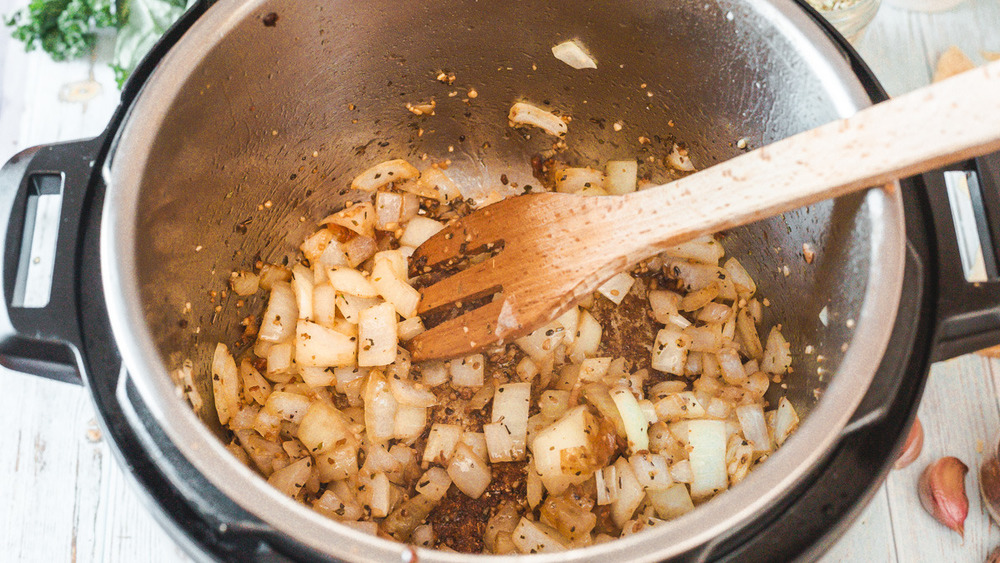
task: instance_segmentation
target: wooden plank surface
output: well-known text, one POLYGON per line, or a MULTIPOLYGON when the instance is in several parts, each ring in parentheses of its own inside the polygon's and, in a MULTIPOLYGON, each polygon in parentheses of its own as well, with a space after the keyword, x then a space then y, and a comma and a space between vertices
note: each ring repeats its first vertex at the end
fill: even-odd
MULTIPOLYGON (((9 429, 0 439, 0 536, 0 561, 116 561, 173 562, 187 559, 146 512, 125 481, 106 444, 95 433, 93 409, 85 392, 72 386, 0 370, 5 389, 0 396, 0 424, 9 429)), ((1000 533, 981 509, 972 476, 967 479, 971 505, 965 541, 936 523, 919 507, 914 483, 924 465, 939 455, 957 455, 974 469, 986 448, 993 447, 1000 433, 1000 361, 969 356, 935 365, 920 413, 927 435, 924 453, 912 467, 894 473, 845 536, 822 561, 938 561, 979 562, 1000 542, 1000 533)), ((40 53, 27 54, 4 33, 0 37, 0 160, 34 144, 92 136, 103 128, 117 100, 111 73, 103 63, 80 62, 56 64, 40 53), (59 100, 62 86, 92 77, 103 86, 103 93, 84 104, 59 100)), ((996 0, 969 0, 953 12, 932 15, 912 13, 884 6, 858 47, 891 95, 899 94, 928 83, 938 55, 951 44, 959 45, 977 62, 982 62, 981 50, 1000 51, 1000 2, 996 0)), ((28 0, 0 0, 0 13, 5 14, 28 0)))

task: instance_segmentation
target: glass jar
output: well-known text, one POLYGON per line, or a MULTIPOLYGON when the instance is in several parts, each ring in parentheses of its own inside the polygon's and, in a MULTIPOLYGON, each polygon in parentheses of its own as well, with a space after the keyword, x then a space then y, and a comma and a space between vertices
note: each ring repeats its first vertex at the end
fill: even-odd
POLYGON ((865 28, 873 19, 879 8, 881 0, 806 0, 820 13, 849 41, 853 43, 860 39, 865 28))

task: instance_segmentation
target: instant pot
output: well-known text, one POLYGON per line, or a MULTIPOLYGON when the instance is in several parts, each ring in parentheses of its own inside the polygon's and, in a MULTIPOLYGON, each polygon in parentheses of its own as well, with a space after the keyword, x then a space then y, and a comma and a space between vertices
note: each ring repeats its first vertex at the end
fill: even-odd
MULTIPOLYGON (((243 317, 264 307, 256 297, 239 304, 222 294, 231 271, 293 254, 314 221, 359 195, 345 189, 355 173, 384 158, 452 159, 451 172, 470 198, 496 188, 488 179, 508 172, 514 183, 531 183, 530 156, 545 149, 547 141, 507 129, 506 110, 522 96, 573 115, 564 160, 586 164, 617 158, 661 158, 675 141, 683 141, 699 168, 853 112, 887 96, 851 46, 808 6, 788 0, 628 1, 609 9, 603 2, 393 2, 223 0, 196 3, 153 49, 125 86, 120 106, 101 137, 30 149, 13 157, 0 172, 0 218, 6 226, 2 265, 3 313, 0 317, 0 363, 11 369, 81 384, 93 395, 101 426, 118 460, 164 528, 195 558, 207 560, 469 560, 467 555, 413 549, 341 526, 280 495, 228 453, 214 412, 193 413, 171 371, 191 358, 199 375, 191 385, 210 398, 207 359, 216 342, 237 340, 243 317), (573 70, 551 57, 550 46, 574 37, 598 60, 597 72, 573 70), (437 101, 436 117, 409 114, 405 103, 437 101), (456 74, 454 85, 435 80, 441 70, 456 74)), ((532 555, 530 560, 787 560, 815 558, 834 542, 860 512, 892 466, 914 416, 930 363, 1000 342, 1000 157, 992 155, 728 232, 723 245, 748 268, 771 303, 764 323, 782 322, 797 358, 783 390, 804 416, 800 430, 741 484, 679 519, 620 540, 558 555, 532 555), (816 248, 815 261, 802 259, 803 243, 816 248)))

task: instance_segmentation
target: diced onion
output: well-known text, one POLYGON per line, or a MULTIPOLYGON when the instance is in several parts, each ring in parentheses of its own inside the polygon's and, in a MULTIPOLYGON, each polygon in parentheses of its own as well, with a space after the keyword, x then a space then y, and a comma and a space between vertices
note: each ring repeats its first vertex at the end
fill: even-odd
POLYGON ((476 354, 448 362, 451 381, 453 385, 461 387, 478 387, 483 385, 485 360, 482 354, 476 354))
POLYGON ((691 347, 692 339, 688 334, 683 333, 675 329, 665 328, 658 331, 653 347, 651 367, 656 370, 675 375, 683 375, 688 351, 691 347))
POLYGON ((435 220, 424 217, 413 217, 407 224, 399 241, 401 245, 417 247, 424 243, 425 241, 444 228, 443 224, 435 220))
POLYGON ((487 463, 466 444, 460 442, 456 447, 447 467, 447 473, 456 487, 470 498, 479 498, 486 489, 492 479, 491 471, 487 463))
POLYGON ((224 344, 220 343, 216 346, 212 363, 212 380, 216 411, 221 424, 226 424, 239 410, 239 377, 235 361, 224 344))
POLYGON ((237 271, 232 273, 230 280, 230 286, 237 295, 244 296, 254 295, 259 289, 259 276, 253 272, 243 271, 237 271))
POLYGON ((568 130, 566 122, 551 112, 542 109, 526 102, 518 102, 513 105, 508 115, 511 126, 524 125, 528 125, 540 128, 549 134, 558 137, 564 136, 568 130))
POLYGON ((353 180, 351 185, 352 189, 356 189, 368 191, 373 191, 394 182, 399 182, 419 176, 419 171, 402 158, 383 162, 371 167, 360 174, 353 180))
POLYGON ((563 551, 569 548, 568 542, 558 534, 556 530, 542 523, 532 521, 522 517, 511 535, 513 542, 520 553, 524 554, 547 553, 563 551))
POLYGON ((647 495, 657 514, 661 518, 668 520, 679 517, 694 509, 694 505, 686 485, 681 483, 677 483, 665 489, 657 490, 648 490, 647 495))
POLYGON ((374 237, 375 213, 374 207, 369 201, 364 201, 350 206, 323 219, 320 224, 329 224, 338 225, 365 237, 374 237))
POLYGON ((798 426, 799 418, 793 406, 787 398, 783 397, 779 401, 778 407, 774 419, 774 438, 778 446, 782 445, 791 433, 798 426))
POLYGON ((611 397, 617 407, 623 421, 630 451, 634 453, 648 449, 648 421, 639 406, 635 397, 629 389, 624 387, 617 387, 610 390, 611 397))
POLYGON ((307 321, 299 321, 296 326, 295 358, 299 366, 318 366, 322 367, 351 365, 355 363, 358 348, 356 339, 343 334, 335 330, 307 321))
POLYGON ((636 280, 626 272, 621 272, 612 277, 599 287, 597 291, 617 305, 621 304, 636 280))
POLYGON ((357 353, 357 365, 362 366, 383 366, 396 361, 398 339, 396 329, 396 313, 392 305, 388 303, 383 303, 363 310, 359 313, 357 353))
POLYGON ((463 430, 461 426, 450 424, 436 423, 431 426, 423 454, 422 458, 422 462, 425 466, 430 463, 445 463, 452 455, 456 446, 462 438, 463 430))
POLYGON ((776 327, 771 329, 763 353, 762 360, 760 366, 762 371, 773 374, 783 374, 787 371, 791 364, 792 360, 790 353, 790 345, 776 327))
POLYGON ((637 183, 637 172, 638 166, 636 160, 624 160, 620 161, 610 161, 606 163, 605 174, 605 183, 604 188, 609 194, 616 195, 620 195, 636 191, 637 183))
POLYGON ((298 314, 295 296, 290 285, 285 282, 277 282, 272 285, 269 302, 263 316, 258 334, 259 339, 270 342, 283 342, 289 340, 295 333, 298 314))
POLYGON ((601 171, 590 168, 564 168, 556 173, 554 181, 556 191, 563 193, 576 193, 586 188, 603 188, 604 184, 604 176, 601 171))
POLYGON ((552 47, 553 56, 563 62, 575 69, 596 69, 597 65, 593 58, 588 55, 579 43, 574 40, 568 40, 552 47))
POLYGON ((728 487, 728 477, 725 460, 726 454, 726 425, 724 421, 704 420, 692 420, 687 422, 688 440, 691 448, 689 458, 692 473, 691 494, 693 498, 704 498, 712 496, 728 487))

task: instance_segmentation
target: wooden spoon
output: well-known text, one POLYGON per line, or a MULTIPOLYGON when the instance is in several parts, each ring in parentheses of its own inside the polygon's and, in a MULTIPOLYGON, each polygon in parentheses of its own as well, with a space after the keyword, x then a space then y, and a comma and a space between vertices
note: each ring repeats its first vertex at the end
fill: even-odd
POLYGON ((531 194, 507 199, 475 212, 450 225, 419 247, 411 258, 410 276, 436 271, 486 249, 495 255, 423 289, 418 311, 421 315, 448 307, 466 308, 464 313, 422 333, 410 342, 414 361, 462 356, 525 334, 557 317, 618 272, 685 240, 740 226, 827 199, 837 197, 1000 149, 1000 61, 859 111, 854 116, 827 124, 758 149, 668 184, 620 196, 594 197, 556 193, 531 194), (492 301, 472 311, 469 302, 496 294, 492 301))

